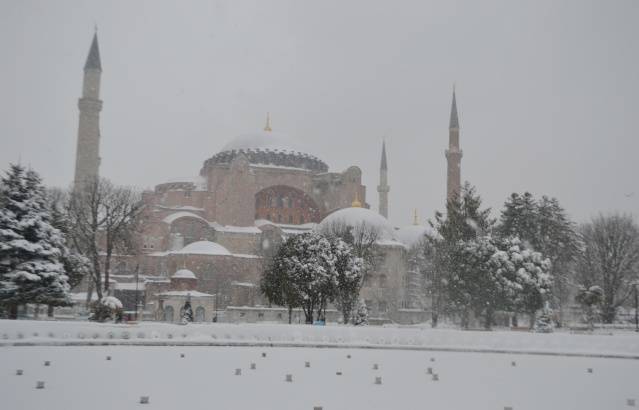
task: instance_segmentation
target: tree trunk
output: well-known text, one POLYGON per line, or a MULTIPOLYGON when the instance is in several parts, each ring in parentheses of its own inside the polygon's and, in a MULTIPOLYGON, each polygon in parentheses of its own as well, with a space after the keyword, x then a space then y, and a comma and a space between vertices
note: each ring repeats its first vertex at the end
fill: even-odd
POLYGON ((438 324, 438 313, 434 311, 433 311, 431 316, 432 318, 431 322, 431 326, 432 328, 436 328, 438 324))
POLYGON ((9 308, 9 319, 16 320, 18 316, 18 305, 16 304, 12 304, 9 308))
POLYGON ((48 305, 47 316, 51 318, 55 317, 54 316, 54 306, 52 305, 48 305))
POLYGON ((288 309, 288 323, 291 324, 292 324, 292 313, 293 309, 292 306, 289 306, 288 309))
POLYGON ((529 328, 531 330, 533 330, 535 325, 536 316, 536 312, 530 312, 529 315, 529 321, 530 319, 529 328))

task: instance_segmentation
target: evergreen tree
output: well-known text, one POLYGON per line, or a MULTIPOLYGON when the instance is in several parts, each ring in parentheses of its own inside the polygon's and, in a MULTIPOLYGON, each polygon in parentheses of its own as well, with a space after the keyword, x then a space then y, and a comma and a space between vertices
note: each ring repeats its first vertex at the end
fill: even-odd
POLYGON ((193 322, 193 312, 191 304, 190 297, 187 297, 185 304, 182 309, 181 321, 184 325, 185 324, 193 322))
POLYGON ((69 287, 62 262, 61 256, 66 250, 62 233, 51 225, 51 218, 46 205, 44 190, 39 176, 32 170, 27 171, 19 165, 12 165, 1 185, 3 206, 0 210, 0 303, 8 308, 11 318, 16 318, 18 306, 25 303, 46 304, 52 306, 70 305, 69 287))
POLYGON ((531 246, 536 246, 539 240, 538 223, 538 208, 535 200, 529 192, 525 192, 522 196, 513 192, 510 197, 505 203, 502 211, 499 225, 496 231, 503 237, 517 237, 526 242, 530 242, 531 246))
POLYGON ((540 315, 537 318, 534 327, 535 332, 542 333, 553 333, 553 319, 552 321, 553 311, 547 305, 542 311, 540 315))
POLYGON ((366 305, 364 300, 360 299, 358 305, 357 309, 353 318, 353 324, 356 326, 363 326, 368 325, 368 309, 366 305))
POLYGON ((433 261, 427 275, 427 281, 435 294, 432 295, 433 305, 433 327, 438 323, 439 315, 447 311, 461 315, 463 327, 468 327, 468 315, 470 307, 463 303, 462 293, 458 293, 450 283, 450 278, 454 275, 465 274, 459 270, 465 267, 465 242, 472 241, 491 232, 495 220, 490 217, 490 208, 482 209, 480 196, 476 192, 476 188, 466 182, 462 188, 460 194, 450 199, 447 203, 447 212, 445 216, 440 212, 435 213, 435 223, 430 222, 438 235, 433 238, 429 238, 425 247, 425 256, 433 261))
POLYGON ((341 239, 337 237, 330 237, 331 251, 335 257, 335 261, 334 265, 336 270, 337 279, 334 298, 337 306, 342 314, 344 324, 348 324, 351 318, 353 311, 356 307, 362 282, 362 278, 364 269, 364 260, 355 256, 353 248, 341 239))
POLYGON ((573 222, 571 222, 556 198, 549 198, 545 196, 536 201, 530 193, 526 192, 521 195, 513 193, 505 203, 497 230, 502 238, 517 237, 522 241, 526 248, 539 252, 550 260, 550 273, 555 279, 552 291, 555 306, 559 307, 560 323, 563 316, 563 305, 568 301, 570 286, 569 287, 571 273, 580 249, 580 241, 573 222))

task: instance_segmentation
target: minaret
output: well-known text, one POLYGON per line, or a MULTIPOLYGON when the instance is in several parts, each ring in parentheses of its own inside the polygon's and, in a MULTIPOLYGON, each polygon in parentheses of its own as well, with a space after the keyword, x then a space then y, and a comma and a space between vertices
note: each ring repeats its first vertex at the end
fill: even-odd
POLYGON ((447 160, 447 200, 450 200, 459 194, 461 185, 460 168, 461 164, 461 160, 463 153, 460 149, 459 138, 459 122, 456 101, 455 89, 453 86, 453 93, 449 129, 449 148, 444 152, 447 160))
POLYGON ((84 68, 84 75, 82 95, 78 102, 79 112, 79 120, 74 185, 76 187, 83 183, 90 182, 99 176, 100 157, 99 152, 100 140, 99 117, 103 102, 99 99, 100 91, 100 79, 102 71, 96 30, 84 68))
POLYGON ((388 193, 390 190, 390 186, 388 185, 387 174, 387 163, 385 146, 385 142, 384 140, 382 147, 379 184, 377 188, 379 195, 379 213, 386 218, 388 218, 388 193))

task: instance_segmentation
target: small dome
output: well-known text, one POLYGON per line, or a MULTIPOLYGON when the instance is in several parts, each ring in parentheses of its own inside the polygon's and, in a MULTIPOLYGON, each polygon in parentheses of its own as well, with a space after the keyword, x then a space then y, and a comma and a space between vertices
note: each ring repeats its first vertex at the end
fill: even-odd
POLYGON ((338 210, 325 217, 317 226, 317 230, 322 231, 330 228, 332 224, 344 224, 355 229, 360 229, 363 227, 371 227, 379 231, 379 240, 391 240, 395 239, 394 230, 388 220, 381 215, 369 209, 358 207, 351 207, 338 210))
POLYGON ((172 253, 181 254, 189 254, 212 255, 225 255, 227 256, 231 254, 226 248, 219 244, 214 242, 208 241, 198 241, 189 244, 180 250, 172 253))
POLYGON ((422 225, 409 225, 411 226, 406 226, 399 229, 395 232, 397 239, 409 248, 415 246, 418 242, 426 237, 433 237, 435 234, 433 230, 430 227, 422 225))
POLYGON ((171 276, 171 278, 186 279, 197 279, 194 273, 191 271, 187 269, 181 269, 174 273, 176 274, 171 276))

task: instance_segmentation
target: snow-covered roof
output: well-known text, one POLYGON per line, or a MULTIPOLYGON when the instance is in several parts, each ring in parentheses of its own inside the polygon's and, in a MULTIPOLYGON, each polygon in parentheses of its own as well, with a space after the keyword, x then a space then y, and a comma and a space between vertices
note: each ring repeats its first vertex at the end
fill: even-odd
POLYGON ((297 144, 292 142, 285 134, 269 131, 260 131, 241 135, 235 137, 224 146, 221 151, 244 150, 267 150, 276 151, 274 150, 289 152, 306 152, 297 144))
POLYGON ((191 254, 214 255, 221 255, 230 256, 231 254, 225 247, 215 242, 207 241, 198 241, 189 244, 180 250, 172 252, 174 254, 191 254))
POLYGON ((379 240, 390 240, 395 239, 394 230, 388 220, 381 215, 369 209, 358 207, 349 207, 333 212, 322 220, 317 226, 317 230, 322 231, 329 228, 334 224, 343 224, 356 229, 368 229, 370 228, 378 230, 379 240))
POLYGON ((183 217, 190 217, 198 219, 208 224, 209 223, 205 219, 198 215, 194 213, 185 211, 179 211, 166 216, 163 220, 164 223, 170 224, 172 223, 176 220, 183 217))
POLYGON ((429 226, 419 225, 412 225, 408 226, 402 227, 395 231, 396 238, 405 245, 409 248, 414 246, 421 240, 428 236, 432 237, 434 235, 434 231, 429 226))
MULTIPOLYGON (((135 291, 136 289, 136 283, 134 282, 122 283, 118 282, 115 287, 116 290, 122 290, 135 291)), ((140 281, 137 285, 137 290, 140 291, 144 291, 145 289, 145 283, 140 281)))
POLYGON ((189 296, 193 298, 204 297, 214 297, 214 295, 209 294, 193 290, 189 290, 191 291, 169 291, 158 293, 157 296, 178 296, 185 297, 189 296))
POLYGON ((194 273, 191 271, 187 269, 181 269, 177 271, 170 277, 172 278, 187 279, 197 279, 194 273))
POLYGON ((211 222, 210 225, 212 227, 216 230, 221 232, 236 233, 241 233, 260 234, 262 231, 255 226, 250 226, 246 227, 226 225, 222 225, 216 222, 211 222))

